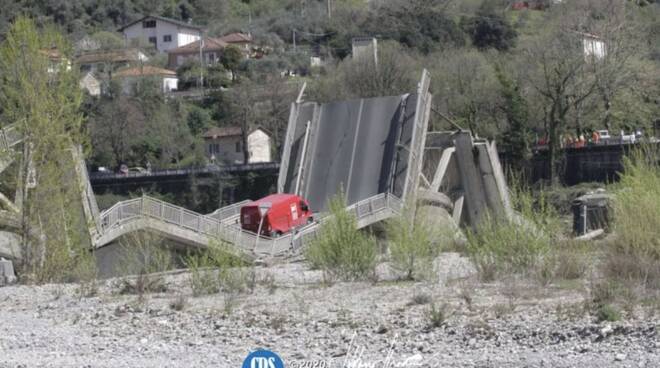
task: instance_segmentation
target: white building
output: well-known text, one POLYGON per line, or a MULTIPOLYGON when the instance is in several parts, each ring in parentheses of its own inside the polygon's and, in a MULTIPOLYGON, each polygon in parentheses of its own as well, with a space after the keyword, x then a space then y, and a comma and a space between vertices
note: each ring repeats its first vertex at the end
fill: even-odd
POLYGON ((139 66, 121 70, 114 74, 113 78, 121 80, 122 90, 125 94, 130 94, 133 90, 136 82, 145 78, 155 78, 161 86, 163 92, 168 92, 178 90, 178 79, 175 71, 151 66, 139 66))
POLYGON ((583 34, 583 47, 585 59, 588 61, 593 60, 600 60, 604 58, 607 54, 606 45, 604 41, 599 37, 594 35, 588 34, 583 34))
POLYGON ((88 72, 80 79, 79 84, 80 88, 87 91, 91 96, 99 96, 101 93, 101 82, 96 77, 93 72, 88 72))
POLYGON ((249 159, 249 163, 255 163, 270 162, 272 161, 271 152, 271 138, 269 134, 263 130, 258 128, 249 133, 247 139, 248 145, 249 159))
MULTIPOLYGON (((244 162, 243 149, 243 133, 240 127, 231 126, 229 127, 213 127, 203 134, 206 148, 206 153, 211 162, 231 164, 241 164, 244 162)), ((248 153, 248 163, 271 162, 271 138, 269 134, 261 128, 257 128, 250 132, 247 137, 248 153)))
POLYGON ((363 59, 371 59, 377 64, 378 55, 377 46, 377 39, 373 37, 357 37, 352 39, 352 56, 354 60, 363 59))
POLYGON ((123 26, 119 31, 123 33, 128 46, 138 46, 147 42, 153 44, 156 49, 161 53, 196 41, 200 39, 204 28, 172 19, 157 16, 149 15, 123 26))

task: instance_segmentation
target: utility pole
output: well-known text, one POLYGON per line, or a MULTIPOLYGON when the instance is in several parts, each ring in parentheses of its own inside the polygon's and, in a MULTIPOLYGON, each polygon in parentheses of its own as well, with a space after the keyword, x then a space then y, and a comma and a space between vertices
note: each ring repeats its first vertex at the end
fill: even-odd
POLYGON ((293 43, 293 47, 294 53, 297 51, 296 46, 296 31, 294 28, 292 32, 293 43))
POLYGON ((204 40, 203 31, 200 30, 199 34, 200 34, 199 46, 199 50, 200 70, 200 85, 199 87, 203 90, 204 77, 203 73, 204 67, 203 52, 204 40))
POLYGON ((331 0, 327 0, 327 8, 328 18, 331 19, 332 17, 332 9, 331 0))

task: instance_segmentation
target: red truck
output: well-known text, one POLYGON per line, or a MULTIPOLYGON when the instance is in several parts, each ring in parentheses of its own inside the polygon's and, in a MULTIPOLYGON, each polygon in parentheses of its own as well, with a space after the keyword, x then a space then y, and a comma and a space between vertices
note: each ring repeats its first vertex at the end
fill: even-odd
POLYGON ((256 233, 258 233, 261 225, 261 235, 275 237, 281 236, 295 228, 300 227, 313 222, 313 214, 307 201, 299 196, 291 194, 273 194, 248 204, 242 207, 240 213, 240 220, 242 229, 256 233), (266 212, 262 222, 261 213, 266 212))

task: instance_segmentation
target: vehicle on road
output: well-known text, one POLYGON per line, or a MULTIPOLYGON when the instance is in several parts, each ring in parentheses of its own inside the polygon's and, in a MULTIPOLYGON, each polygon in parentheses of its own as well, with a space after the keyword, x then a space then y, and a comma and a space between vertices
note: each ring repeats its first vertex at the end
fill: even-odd
POLYGON ((608 130, 597 130, 598 135, 600 140, 605 141, 607 141, 611 139, 611 137, 608 130))
POLYGON ((146 173, 148 172, 145 168, 141 167, 132 167, 128 169, 129 174, 130 173, 146 173))
POLYGON ((242 207, 240 211, 240 221, 242 229, 255 233, 259 233, 264 236, 278 237, 295 229, 306 225, 313 222, 313 214, 307 201, 298 195, 280 193, 271 195, 250 203, 242 207))

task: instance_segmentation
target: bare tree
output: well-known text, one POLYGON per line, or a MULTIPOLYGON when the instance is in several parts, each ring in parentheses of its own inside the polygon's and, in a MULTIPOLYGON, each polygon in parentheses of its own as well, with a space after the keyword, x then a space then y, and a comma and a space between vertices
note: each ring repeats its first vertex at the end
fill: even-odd
POLYGON ((543 118, 542 122, 549 139, 549 153, 551 164, 551 180, 557 180, 558 154, 561 137, 572 128, 578 133, 582 133, 585 115, 593 118, 601 116, 597 119, 607 126, 611 124, 611 101, 634 81, 629 62, 639 52, 630 36, 634 28, 628 25, 629 16, 624 3, 613 0, 600 1, 588 0, 579 0, 553 7, 549 15, 549 23, 545 32, 527 42, 522 51, 526 65, 526 80, 536 93, 533 98, 537 98, 543 118))

